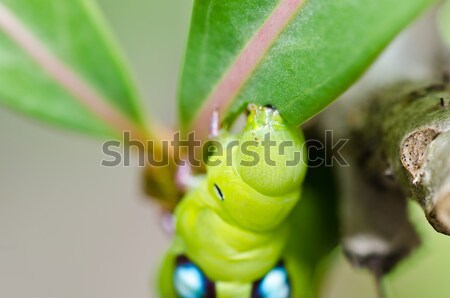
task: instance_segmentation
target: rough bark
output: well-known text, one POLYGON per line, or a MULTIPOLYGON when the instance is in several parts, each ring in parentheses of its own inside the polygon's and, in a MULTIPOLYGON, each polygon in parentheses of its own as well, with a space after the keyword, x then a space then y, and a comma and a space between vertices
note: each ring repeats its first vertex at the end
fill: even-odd
POLYGON ((406 195, 413 198, 422 206, 428 219, 436 230, 446 234, 450 234, 450 214, 446 214, 444 201, 450 196, 450 149, 448 145, 450 140, 450 87, 447 81, 422 86, 404 87, 397 87, 381 97, 376 98, 367 112, 370 116, 359 133, 367 136, 367 142, 371 142, 371 156, 367 156, 367 166, 369 171, 382 171, 392 177, 406 195))
POLYGON ((430 10, 425 16, 398 37, 361 80, 345 93, 342 97, 316 119, 322 129, 332 129, 335 133, 334 138, 350 139, 342 152, 350 167, 335 167, 340 190, 340 214, 342 246, 346 255, 353 265, 368 268, 379 278, 387 272, 419 245, 420 240, 409 220, 406 206, 409 198, 413 198, 421 204, 429 220, 437 230, 444 231, 448 228, 447 193, 450 148, 448 144, 449 102, 449 83, 441 80, 442 73, 449 70, 448 58, 450 54, 443 46, 435 27, 435 10, 430 10), (402 83, 387 90, 382 86, 390 86, 397 81, 424 82, 420 84, 402 83), (436 83, 426 83, 428 79, 436 83))
POLYGON ((428 220, 436 230, 446 234, 450 234, 450 87, 447 81, 429 84, 421 84, 401 83, 386 91, 382 91, 371 99, 366 107, 354 107, 355 112, 344 114, 347 121, 343 128, 339 130, 342 136, 347 136, 350 140, 344 154, 351 167, 337 167, 341 188, 341 215, 344 251, 352 264, 370 269, 375 275, 380 276, 393 268, 397 262, 410 253, 420 242, 418 237, 408 218, 406 207, 407 197, 416 200, 422 207, 428 220))

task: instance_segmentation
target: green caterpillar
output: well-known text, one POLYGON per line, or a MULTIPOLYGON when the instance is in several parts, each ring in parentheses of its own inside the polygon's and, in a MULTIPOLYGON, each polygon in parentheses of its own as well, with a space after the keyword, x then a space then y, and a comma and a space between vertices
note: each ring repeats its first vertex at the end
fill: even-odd
POLYGON ((293 225, 287 218, 300 199, 301 187, 306 171, 303 135, 295 128, 289 126, 274 108, 251 105, 245 128, 241 133, 234 135, 222 130, 217 139, 225 150, 212 155, 209 159, 206 176, 199 186, 187 193, 175 210, 175 235, 171 247, 164 260, 159 279, 161 296, 165 298, 179 297, 184 298, 211 297, 274 297, 278 298, 303 296, 306 288, 307 273, 302 264, 288 249, 296 238, 291 237, 293 225), (267 147, 262 142, 269 136, 273 146, 267 147), (256 154, 246 154, 245 147, 256 154), (230 146, 233 142, 240 145, 230 146), (255 164, 255 158, 260 160, 255 164))

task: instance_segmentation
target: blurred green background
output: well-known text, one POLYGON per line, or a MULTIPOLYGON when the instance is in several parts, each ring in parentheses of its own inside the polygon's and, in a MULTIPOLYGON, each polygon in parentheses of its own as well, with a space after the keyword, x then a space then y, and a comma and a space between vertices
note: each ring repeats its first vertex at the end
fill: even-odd
MULTIPOLYGON (((151 281, 155 276, 159 261, 171 239, 160 229, 158 209, 150 204, 141 191, 140 168, 104 168, 100 164, 104 156, 101 150, 102 140, 93 139, 47 126, 1 108, 0 115, 0 297, 154 297, 151 281)), ((99 4, 118 39, 130 63, 148 114, 167 124, 173 124, 175 116, 175 98, 178 73, 188 27, 191 1, 155 1, 141 0, 135 1, 101 0, 99 4)))
MULTIPOLYGON (((161 231, 159 209, 146 200, 141 190, 140 170, 133 167, 103 168, 100 164, 104 156, 101 150, 101 141, 58 130, 27 119, 4 109, 0 110, 0 297, 154 297, 153 281, 161 258, 171 239, 161 231)), ((100 5, 130 63, 148 114, 166 125, 176 125, 175 97, 180 65, 188 29, 191 1, 99 0, 100 5)), ((426 236, 424 247, 400 267, 387 282, 388 290, 394 297, 444 297, 446 292, 450 261, 446 254, 450 249, 448 238, 432 231, 415 205, 411 207, 426 236)), ((328 274, 322 297, 375 297, 372 278, 366 272, 352 269, 336 249, 336 261, 328 274)), ((381 71, 378 65, 366 76, 373 79, 381 71)), ((385 60, 396 56, 391 46, 390 52, 384 55, 385 60)), ((409 59, 414 61, 414 54, 409 53, 409 59)))

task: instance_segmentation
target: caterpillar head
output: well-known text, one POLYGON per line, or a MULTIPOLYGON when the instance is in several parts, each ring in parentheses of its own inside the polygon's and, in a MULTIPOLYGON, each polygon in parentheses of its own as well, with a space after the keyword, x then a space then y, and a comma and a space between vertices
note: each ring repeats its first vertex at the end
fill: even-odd
POLYGON ((215 206, 221 215, 251 230, 264 230, 271 229, 279 224, 286 216, 298 200, 300 193, 300 187, 306 171, 305 155, 303 149, 304 140, 300 132, 285 122, 277 111, 273 108, 251 105, 245 128, 241 133, 235 136, 231 135, 224 135, 219 139, 222 149, 217 152, 209 160, 207 172, 208 189, 215 206))

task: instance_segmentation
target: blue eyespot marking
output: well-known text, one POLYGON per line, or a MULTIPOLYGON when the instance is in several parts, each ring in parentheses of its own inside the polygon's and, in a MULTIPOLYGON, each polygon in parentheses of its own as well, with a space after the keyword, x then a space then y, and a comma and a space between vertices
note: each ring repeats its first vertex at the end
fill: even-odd
POLYGON ((270 271, 261 279, 253 284, 252 294, 251 298, 286 298, 290 297, 291 291, 291 286, 289 280, 288 274, 286 269, 282 263, 280 263, 274 268, 270 271))
POLYGON ((173 284, 176 292, 179 298, 204 298, 206 297, 211 298, 215 297, 214 284, 208 280, 200 269, 193 263, 184 256, 177 257, 176 266, 173 275, 173 284))
POLYGON ((180 266, 176 268, 175 272, 174 281, 177 292, 181 297, 190 298, 204 297, 205 288, 205 284, 204 279, 198 269, 191 264, 186 264, 180 266))

